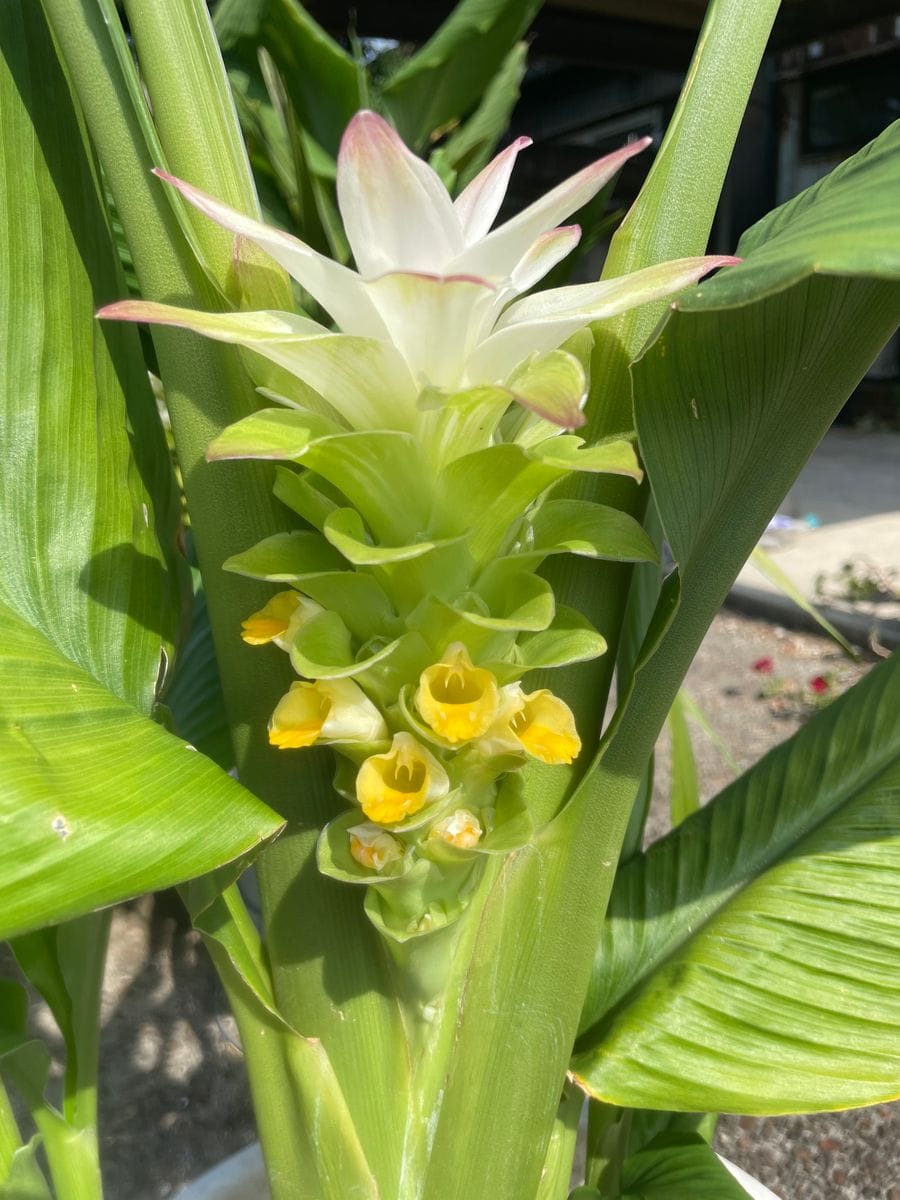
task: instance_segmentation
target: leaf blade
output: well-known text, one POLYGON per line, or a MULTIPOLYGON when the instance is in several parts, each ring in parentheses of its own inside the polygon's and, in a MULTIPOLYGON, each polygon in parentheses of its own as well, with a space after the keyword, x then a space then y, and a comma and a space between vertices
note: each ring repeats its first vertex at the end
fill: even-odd
POLYGON ((900 694, 900 656, 895 655, 672 833, 627 865, 618 876, 602 941, 584 1020, 594 1028, 584 1032, 573 1067, 589 1088, 618 1104, 688 1111, 797 1112, 862 1105, 896 1097, 900 1047, 900 993, 895 891, 900 862, 900 734, 896 719, 900 694), (634 938, 641 941, 639 966, 634 938))

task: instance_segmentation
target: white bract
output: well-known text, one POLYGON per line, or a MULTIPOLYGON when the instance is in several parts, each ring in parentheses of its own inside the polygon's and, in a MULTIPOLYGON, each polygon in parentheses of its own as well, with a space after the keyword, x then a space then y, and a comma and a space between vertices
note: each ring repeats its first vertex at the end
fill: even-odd
MULTIPOLYGON (((619 278, 518 297, 533 286, 579 242, 581 229, 559 223, 594 197, 627 160, 648 146, 650 138, 638 140, 586 167, 497 228, 493 228, 517 155, 531 140, 520 137, 488 164, 454 201, 433 169, 413 154, 381 116, 363 110, 350 122, 342 141, 337 164, 337 195, 344 227, 358 270, 354 271, 322 255, 294 237, 245 216, 175 177, 157 172, 205 215, 272 256, 331 315, 340 333, 299 314, 275 311, 204 313, 141 301, 117 303, 102 311, 103 316, 177 325, 252 349, 292 372, 325 399, 351 428, 417 429, 417 400, 425 390, 451 393, 481 385, 504 385, 522 361, 554 349, 588 323, 679 291, 731 258, 695 257, 664 263, 619 278)), ((556 423, 572 428, 580 424, 583 394, 563 406, 556 423)))

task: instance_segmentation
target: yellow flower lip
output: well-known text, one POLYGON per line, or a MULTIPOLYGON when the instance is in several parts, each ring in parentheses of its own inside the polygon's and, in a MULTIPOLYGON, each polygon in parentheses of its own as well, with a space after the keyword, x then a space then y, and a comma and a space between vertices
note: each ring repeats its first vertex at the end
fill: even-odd
POLYGON ((292 684, 290 690, 278 703, 269 724, 269 742, 281 749, 301 748, 313 745, 317 741, 324 743, 378 742, 387 739, 388 731, 380 712, 351 679, 299 681, 292 684))
POLYGON ((252 614, 242 622, 242 640, 251 645, 261 645, 269 643, 287 631, 292 617, 300 605, 300 596, 295 590, 279 592, 272 597, 262 609, 252 614))
POLYGON ((388 864, 402 860, 403 855, 403 846, 397 839, 375 824, 365 823, 352 827, 348 830, 351 855, 356 862, 365 868, 380 873, 388 864))
POLYGON ((289 651, 301 627, 313 616, 322 611, 322 606, 294 590, 287 590, 275 594, 261 610, 252 614, 242 622, 242 640, 251 645, 262 645, 274 641, 281 649, 289 651))
POLYGON ((513 735, 529 754, 548 764, 554 765, 571 763, 581 750, 581 741, 576 729, 573 714, 564 702, 548 690, 542 689, 527 695, 521 694, 521 706, 509 717, 509 727, 513 735))
POLYGON ((477 817, 469 809, 461 808, 455 810, 451 815, 436 823, 429 832, 427 840, 439 840, 461 849, 469 849, 477 845, 483 835, 483 828, 477 817))
POLYGON ((453 744, 482 736, 496 717, 500 696, 496 680, 491 672, 483 668, 475 667, 464 644, 455 643, 447 649, 441 661, 427 668, 422 672, 416 696, 416 705, 423 719, 435 733, 453 744))
POLYGON ((364 813, 372 821, 384 825, 396 824, 420 811, 427 804, 447 794, 449 790, 449 781, 445 771, 436 758, 408 733, 396 733, 389 752, 371 756, 364 761, 357 776, 356 785, 357 798, 364 813))
POLYGON ((569 764, 581 751, 581 741, 576 728, 573 713, 563 701, 548 690, 542 689, 529 694, 524 693, 519 683, 502 688, 500 710, 496 720, 488 730, 480 745, 484 753, 494 755, 524 752, 550 765, 569 764))
POLYGON ((298 681, 292 685, 290 690, 278 703, 271 719, 269 727, 269 742, 281 749, 303 748, 313 745, 321 734, 333 702, 316 688, 315 684, 298 681))

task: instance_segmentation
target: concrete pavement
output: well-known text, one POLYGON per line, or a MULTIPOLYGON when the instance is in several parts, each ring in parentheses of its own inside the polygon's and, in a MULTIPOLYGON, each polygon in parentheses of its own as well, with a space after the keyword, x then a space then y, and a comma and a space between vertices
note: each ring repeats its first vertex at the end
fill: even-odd
MULTIPOLYGON (((851 642, 863 646, 873 643, 892 649, 900 645, 900 433, 870 432, 834 428, 826 435, 781 506, 781 511, 760 543, 763 550, 800 590, 851 642)), ((816 628, 815 623, 750 561, 742 570, 729 597, 730 606, 789 625, 816 628)))

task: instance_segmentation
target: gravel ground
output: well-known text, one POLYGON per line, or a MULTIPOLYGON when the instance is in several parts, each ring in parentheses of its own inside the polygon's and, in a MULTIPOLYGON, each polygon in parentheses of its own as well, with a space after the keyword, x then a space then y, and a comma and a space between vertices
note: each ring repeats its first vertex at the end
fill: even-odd
MULTIPOLYGON (((125 905, 115 913, 104 1000, 103 1069, 101 1098, 102 1156, 108 1200, 162 1200, 207 1167, 252 1140, 253 1134, 240 1051, 225 1001, 195 933, 186 927, 176 906, 165 896, 125 905)), ((722 743, 719 747, 700 731, 695 740, 703 796, 708 799, 734 776, 732 763, 742 770, 801 725, 819 700, 811 680, 831 694, 844 690, 868 668, 849 663, 824 640, 724 612, 715 622, 685 684, 722 743)), ((723 1118, 716 1148, 789 1200, 900 1200, 900 1104, 847 1113, 773 1119, 723 1118)), ((666 738, 659 747, 654 828, 658 834, 665 826, 666 738)), ((37 1030, 54 1041, 52 1022, 38 1011, 37 1030)), ((0 975, 11 972, 11 963, 0 961, 0 975)))

